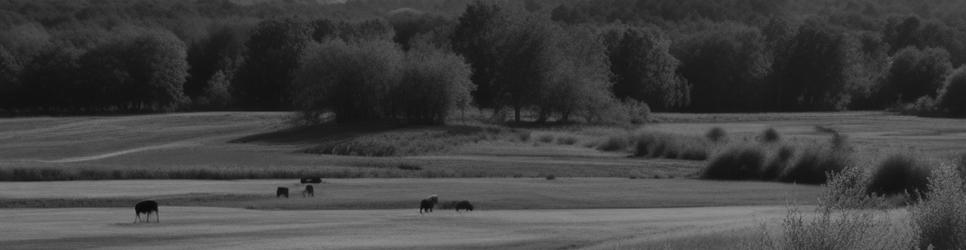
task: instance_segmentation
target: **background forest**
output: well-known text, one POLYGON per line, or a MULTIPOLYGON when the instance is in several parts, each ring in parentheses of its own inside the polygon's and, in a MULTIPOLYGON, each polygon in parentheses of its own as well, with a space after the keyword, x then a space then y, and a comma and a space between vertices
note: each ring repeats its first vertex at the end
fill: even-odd
POLYGON ((132 113, 202 110, 298 110, 308 122, 394 121, 425 124, 443 123, 455 111, 477 108, 494 111, 494 118, 518 121, 577 121, 615 123, 642 122, 648 112, 775 112, 845 110, 890 110, 921 115, 966 116, 966 31, 966 2, 951 0, 717 0, 540 0, 512 1, 426 0, 272 1, 244 0, 0 0, 0 113, 7 115, 132 113))

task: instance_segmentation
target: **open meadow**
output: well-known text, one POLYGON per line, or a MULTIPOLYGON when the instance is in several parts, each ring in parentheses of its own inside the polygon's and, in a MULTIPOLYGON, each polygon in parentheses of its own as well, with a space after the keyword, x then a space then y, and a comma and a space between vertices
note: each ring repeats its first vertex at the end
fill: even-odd
MULTIPOLYGON (((847 136, 857 156, 875 160, 890 152, 912 150, 935 160, 957 158, 966 143, 966 123, 958 120, 903 117, 874 112, 738 115, 655 114, 656 122, 635 128, 625 128, 569 125, 519 128, 498 128, 472 139, 444 143, 445 147, 420 153, 385 156, 340 155, 306 150, 332 143, 379 137, 396 140, 393 136, 421 139, 452 127, 359 128, 332 134, 333 128, 289 129, 286 113, 217 112, 130 116, 1 119, 0 179, 0 220, 3 224, 0 243, 10 249, 93 248, 124 249, 135 246, 157 249, 262 249, 266 248, 409 249, 489 248, 516 249, 578 248, 583 249, 742 249, 744 242, 754 242, 762 226, 779 224, 793 207, 811 212, 825 189, 817 185, 751 181, 715 181, 696 178, 707 161, 630 156, 632 152, 598 150, 608 136, 655 132, 701 137, 711 128, 721 127, 736 144, 751 141, 766 128, 776 128, 786 141, 824 140, 826 136, 816 131, 816 126, 834 129, 847 136), (459 214, 448 208, 424 215, 418 214, 418 200, 436 193, 444 203, 465 199, 473 201, 477 211, 459 214), (133 224, 132 204, 148 198, 161 202, 160 224, 133 224), (315 197, 303 198, 297 176, 316 175, 326 177, 316 186, 315 197), (292 198, 276 198, 275 187, 289 187, 292 198), (41 182, 25 182, 16 178, 40 178, 41 182)), ((902 211, 894 220, 906 217, 902 211)))

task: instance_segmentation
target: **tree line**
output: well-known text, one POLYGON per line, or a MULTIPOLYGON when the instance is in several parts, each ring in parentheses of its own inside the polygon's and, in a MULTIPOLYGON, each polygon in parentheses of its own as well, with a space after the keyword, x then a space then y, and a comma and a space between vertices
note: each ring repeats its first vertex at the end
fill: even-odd
POLYGON ((12 115, 151 112, 222 109, 247 110, 298 110, 307 121, 324 121, 333 113, 340 122, 395 120, 410 123, 443 123, 451 113, 470 108, 492 109, 495 117, 518 121, 563 121, 622 122, 641 121, 649 111, 702 112, 760 112, 889 109, 939 115, 965 115, 966 107, 958 97, 966 91, 966 73, 960 66, 966 61, 966 19, 950 14, 966 5, 953 1, 829 1, 811 5, 799 1, 737 0, 715 1, 684 0, 468 1, 358 1, 329 5, 284 1, 242 5, 229 1, 100 1, 74 5, 60 1, 7 1, 0 19, 0 111, 12 115))

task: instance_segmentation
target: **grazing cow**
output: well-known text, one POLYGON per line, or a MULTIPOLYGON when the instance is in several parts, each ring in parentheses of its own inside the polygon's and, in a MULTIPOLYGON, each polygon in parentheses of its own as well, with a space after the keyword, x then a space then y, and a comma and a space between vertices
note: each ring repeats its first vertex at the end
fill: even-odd
POLYGON ((473 211, 474 209, 473 205, 468 201, 466 200, 462 200, 464 201, 457 202, 455 206, 455 210, 458 212, 460 212, 460 210, 467 211, 473 211))
POLYGON ((280 197, 284 196, 285 198, 289 198, 289 189, 285 187, 278 187, 277 189, 276 196, 277 198, 280 197))
POLYGON ((300 181, 302 184, 311 183, 317 183, 315 184, 321 183, 321 178, 319 177, 303 177, 305 178, 301 178, 300 181))
POLYGON ((311 185, 306 185, 305 189, 302 193, 303 197, 307 197, 309 196, 314 197, 314 187, 311 185))
POLYGON ((429 197, 429 198, 421 200, 420 205, 420 211, 419 209, 420 214, 424 213, 429 213, 433 211, 433 209, 438 202, 438 196, 434 194, 429 197))
POLYGON ((136 215, 136 219, 134 223, 141 221, 140 214, 146 214, 145 222, 150 222, 150 214, 154 213, 156 217, 156 222, 159 223, 159 219, 158 204, 156 201, 150 200, 147 200, 136 203, 135 208, 136 215))

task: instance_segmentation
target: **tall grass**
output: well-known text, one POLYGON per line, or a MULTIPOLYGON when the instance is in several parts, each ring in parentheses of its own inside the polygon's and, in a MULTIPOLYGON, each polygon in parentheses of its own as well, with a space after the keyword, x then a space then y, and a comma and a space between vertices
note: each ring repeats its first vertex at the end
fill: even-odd
MULTIPOLYGON (((327 141, 303 151, 309 153, 378 157, 417 155, 443 151, 463 144, 495 139, 504 136, 507 130, 495 127, 459 126, 445 126, 439 127, 416 128, 362 135, 339 140, 327 141)), ((525 138, 529 140, 529 133, 527 133, 525 138)), ((516 134, 522 138, 521 134, 516 134)))

